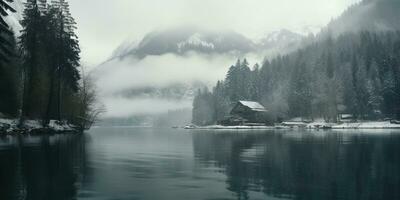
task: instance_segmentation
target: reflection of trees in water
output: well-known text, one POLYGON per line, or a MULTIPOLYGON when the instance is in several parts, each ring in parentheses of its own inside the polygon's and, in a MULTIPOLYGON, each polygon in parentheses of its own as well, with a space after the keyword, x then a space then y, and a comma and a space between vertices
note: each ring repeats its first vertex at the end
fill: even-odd
POLYGON ((0 151, 0 171, 1 175, 0 186, 0 199, 32 199, 49 200, 76 199, 78 185, 82 180, 82 172, 85 162, 85 136, 81 135, 57 135, 53 136, 25 137, 13 138, 6 149, 0 151))
POLYGON ((194 134, 193 144, 196 157, 202 164, 213 163, 218 167, 223 168, 227 178, 227 189, 236 193, 238 199, 249 199, 249 191, 262 192, 270 196, 295 199, 400 199, 400 136, 368 136, 356 135, 346 136, 347 141, 343 144, 343 135, 332 133, 317 137, 309 134, 298 138, 287 137, 287 134, 246 134, 223 133, 207 134, 202 133, 194 134))

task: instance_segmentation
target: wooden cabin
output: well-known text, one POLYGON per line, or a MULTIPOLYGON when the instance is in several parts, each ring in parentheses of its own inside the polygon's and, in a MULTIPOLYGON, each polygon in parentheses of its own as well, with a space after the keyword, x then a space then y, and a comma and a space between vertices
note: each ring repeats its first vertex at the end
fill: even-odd
POLYGON ((249 101, 238 101, 233 108, 230 113, 230 116, 221 122, 220 124, 225 125, 264 125, 267 121, 267 111, 264 106, 257 102, 249 101))
POLYGON ((353 122, 357 120, 355 116, 351 114, 338 114, 338 121, 341 122, 353 122))

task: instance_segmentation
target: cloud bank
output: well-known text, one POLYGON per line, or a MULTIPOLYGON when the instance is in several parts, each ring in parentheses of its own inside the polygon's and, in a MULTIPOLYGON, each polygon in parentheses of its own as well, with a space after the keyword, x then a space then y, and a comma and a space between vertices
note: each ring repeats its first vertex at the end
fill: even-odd
POLYGON ((128 58, 121 60, 115 59, 100 66, 94 73, 96 79, 96 83, 99 88, 101 101, 105 104, 107 111, 104 118, 123 117, 127 117, 135 115, 152 115, 161 114, 171 110, 175 110, 191 108, 192 104, 191 99, 154 98, 147 96, 137 96, 129 97, 125 95, 131 90, 147 88, 153 88, 158 89, 168 87, 177 84, 183 84, 190 85, 196 82, 200 82, 212 87, 217 81, 224 78, 229 67, 234 64, 236 58, 230 55, 207 55, 191 53, 185 56, 180 56, 172 54, 167 54, 160 56, 148 56, 141 60, 128 58))
POLYGON ((229 66, 234 63, 234 58, 227 55, 207 55, 191 54, 184 56, 179 56, 172 54, 168 54, 160 56, 148 56, 142 60, 131 59, 129 58, 123 60, 115 59, 100 66, 96 73, 100 75, 98 83, 103 94, 111 94, 120 92, 125 90, 146 87, 162 87, 177 83, 190 83, 196 81, 200 81, 210 85, 212 85, 219 79, 225 75, 229 66))
POLYGON ((195 24, 208 28, 231 29, 248 37, 253 38, 270 31, 286 28, 291 30, 300 29, 306 26, 324 26, 333 18, 339 15, 350 5, 361 0, 254 0, 111 0, 69 0, 71 7, 71 11, 78 24, 78 30, 83 52, 83 62, 93 66, 104 61, 121 42, 128 40, 141 40, 145 34, 156 29, 187 24, 195 24))

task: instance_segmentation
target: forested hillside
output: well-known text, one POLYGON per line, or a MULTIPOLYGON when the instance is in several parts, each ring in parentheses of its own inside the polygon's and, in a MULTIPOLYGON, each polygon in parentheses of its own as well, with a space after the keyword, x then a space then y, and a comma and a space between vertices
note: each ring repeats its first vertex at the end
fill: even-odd
POLYGON ((319 36, 325 36, 329 35, 338 36, 341 34, 348 32, 358 33, 360 31, 393 31, 400 30, 400 24, 398 23, 400 20, 399 9, 400 11, 400 1, 396 0, 364 0, 360 2, 349 7, 341 16, 336 19, 332 20, 323 30, 319 36))
POLYGON ((335 121, 338 113, 352 114, 359 119, 369 119, 400 118, 400 32, 361 32, 357 34, 348 33, 335 38, 330 38, 315 43, 294 53, 265 61, 260 68, 258 64, 250 69, 246 60, 239 61, 231 67, 224 81, 220 81, 211 92, 207 90, 199 91, 194 101, 193 122, 200 125, 213 124, 222 119, 229 114, 232 104, 239 100, 247 100, 260 101, 270 112, 274 119, 282 119, 296 117, 317 118, 322 117, 329 121, 335 121))

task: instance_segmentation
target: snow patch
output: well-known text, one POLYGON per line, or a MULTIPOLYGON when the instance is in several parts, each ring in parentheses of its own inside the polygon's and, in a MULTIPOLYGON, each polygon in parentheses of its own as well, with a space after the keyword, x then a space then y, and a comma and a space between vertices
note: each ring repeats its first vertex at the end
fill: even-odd
POLYGON ((335 123, 319 122, 315 122, 307 124, 307 128, 312 129, 326 128, 333 129, 400 129, 400 124, 396 124, 389 122, 391 121, 386 121, 376 122, 372 121, 370 122, 357 122, 341 123, 339 124, 335 123))
POLYGON ((51 120, 48 126, 49 126, 50 129, 57 131, 72 131, 74 130, 73 126, 65 122, 60 122, 56 120, 51 120))
POLYGON ((314 129, 336 129, 334 130, 343 129, 396 129, 400 129, 400 124, 391 123, 390 121, 374 122, 345 123, 340 124, 334 123, 330 123, 322 121, 318 121, 310 123, 300 122, 295 122, 284 122, 278 125, 272 126, 224 126, 220 125, 204 126, 199 126, 189 125, 183 128, 188 129, 198 129, 202 130, 203 129, 207 130, 207 129, 236 130, 252 130, 256 129, 260 130, 279 129, 291 129, 295 128, 314 129))
POLYGON ((14 13, 8 11, 9 15, 10 16, 5 17, 5 20, 10 27, 13 31, 14 32, 16 37, 18 37, 20 34, 21 29, 22 31, 22 25, 21 27, 20 21, 22 20, 23 16, 22 17, 24 6, 21 0, 16 0, 9 5, 17 11, 14 13))
POLYGON ((216 46, 212 43, 208 42, 204 40, 202 35, 198 33, 195 33, 185 41, 181 42, 177 44, 179 50, 180 50, 186 47, 191 46, 202 47, 212 49, 216 48, 214 47, 216 46))
POLYGON ((39 120, 27 120, 25 121, 22 129, 18 127, 19 121, 18 119, 6 119, 0 118, 0 133, 28 133, 32 131, 46 129, 52 131, 58 132, 62 132, 75 131, 76 129, 74 126, 65 122, 60 122, 56 120, 51 120, 48 126, 47 127, 43 127, 41 121, 39 120))

